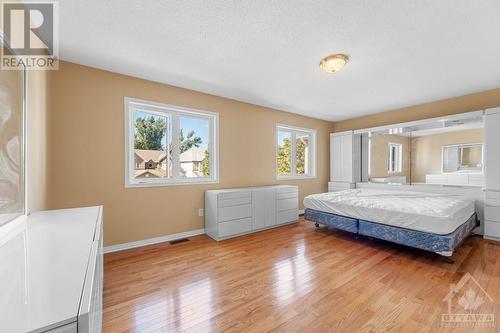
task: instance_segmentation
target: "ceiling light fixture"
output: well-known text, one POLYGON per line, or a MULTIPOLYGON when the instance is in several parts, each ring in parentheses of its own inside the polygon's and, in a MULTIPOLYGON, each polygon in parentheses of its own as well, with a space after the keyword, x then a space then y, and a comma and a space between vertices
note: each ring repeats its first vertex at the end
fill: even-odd
POLYGON ((329 73, 333 73, 337 72, 343 68, 347 63, 349 59, 348 55, 342 54, 334 54, 336 55, 331 55, 322 59, 320 63, 320 67, 326 72, 329 73))

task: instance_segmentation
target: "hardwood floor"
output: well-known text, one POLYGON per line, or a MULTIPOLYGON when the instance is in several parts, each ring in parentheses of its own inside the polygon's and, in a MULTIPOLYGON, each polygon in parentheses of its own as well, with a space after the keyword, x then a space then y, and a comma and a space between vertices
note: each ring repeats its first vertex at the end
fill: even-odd
POLYGON ((442 301, 450 291, 450 284, 455 284, 469 272, 488 295, 484 295, 472 279, 467 280, 452 302, 452 313, 466 313, 457 300, 468 290, 475 292, 476 296, 469 294, 461 304, 478 305, 484 302, 474 313, 492 314, 500 321, 500 243, 486 241, 478 237, 469 237, 455 254, 455 264, 444 263, 438 255, 377 240, 373 240, 326 228, 316 232, 311 222, 301 220, 298 224, 287 226, 217 243, 206 236, 193 237, 190 241, 173 245, 166 243, 105 255, 104 332, 215 332, 219 331, 238 332, 331 332, 430 331, 491 332, 500 331, 500 324, 493 327, 442 327, 442 315, 448 312, 447 302, 442 301))

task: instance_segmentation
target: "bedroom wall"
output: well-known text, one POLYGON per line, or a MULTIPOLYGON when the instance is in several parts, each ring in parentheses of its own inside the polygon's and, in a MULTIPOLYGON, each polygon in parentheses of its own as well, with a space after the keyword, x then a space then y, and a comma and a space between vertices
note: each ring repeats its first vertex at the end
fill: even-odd
POLYGON ((428 174, 440 174, 442 169, 442 146, 455 144, 478 143, 484 143, 484 129, 480 128, 481 129, 475 129, 453 132, 432 135, 414 138, 411 141, 411 160, 412 166, 411 170, 412 176, 412 182, 425 182, 426 176, 428 174))
POLYGON ((62 208, 104 204, 105 245, 112 245, 203 228, 205 220, 198 216, 198 209, 204 207, 204 191, 208 189, 275 184, 295 184, 299 186, 300 202, 308 194, 326 191, 329 177, 329 134, 333 128, 332 123, 171 86, 65 62, 60 62, 60 70, 51 72, 49 151, 49 186, 48 201, 51 208, 62 208), (125 189, 124 183, 124 101, 125 96, 218 112, 220 116, 220 183, 213 185, 191 185, 125 189), (275 177, 275 123, 280 123, 317 129, 317 179, 277 182, 275 177))
POLYGON ((334 131, 337 132, 381 126, 412 121, 474 111, 500 106, 500 88, 437 101, 393 110, 355 118, 339 121, 334 123, 334 131))

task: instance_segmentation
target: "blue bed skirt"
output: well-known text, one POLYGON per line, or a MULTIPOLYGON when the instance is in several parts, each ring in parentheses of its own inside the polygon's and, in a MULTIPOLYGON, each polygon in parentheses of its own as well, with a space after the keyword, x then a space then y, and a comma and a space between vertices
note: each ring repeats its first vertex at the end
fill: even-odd
POLYGON ((400 244, 433 252, 437 253, 444 256, 451 256, 457 247, 472 231, 477 225, 477 221, 476 214, 472 215, 469 219, 453 232, 445 235, 430 233, 392 226, 374 222, 356 219, 310 209, 305 209, 305 219, 335 228, 350 232, 389 241, 400 244))

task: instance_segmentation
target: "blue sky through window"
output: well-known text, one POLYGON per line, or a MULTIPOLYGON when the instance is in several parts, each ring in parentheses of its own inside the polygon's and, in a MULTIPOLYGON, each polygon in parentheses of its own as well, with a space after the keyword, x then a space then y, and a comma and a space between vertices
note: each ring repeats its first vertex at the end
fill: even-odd
MULTIPOLYGON (((209 120, 205 119, 189 117, 181 116, 179 117, 180 125, 181 130, 182 128, 185 137, 192 129, 195 133, 195 136, 201 137, 202 141, 200 148, 208 148, 209 126, 209 120)), ((147 112, 135 110, 134 113, 134 122, 140 118, 148 118, 152 116, 156 119, 164 119, 167 124, 167 132, 169 128, 168 117, 159 115, 147 112)), ((166 137, 165 136, 162 138, 162 142, 165 142, 166 137)))
POLYGON ((194 130, 196 136, 201 137, 202 141, 200 148, 207 148, 208 146, 209 124, 209 120, 205 119, 186 117, 179 117, 180 121, 180 128, 182 129, 185 137, 192 130, 194 130))
POLYGON ((282 144, 284 139, 286 138, 291 139, 291 133, 289 132, 282 131, 278 131, 278 145, 280 145, 282 144))

